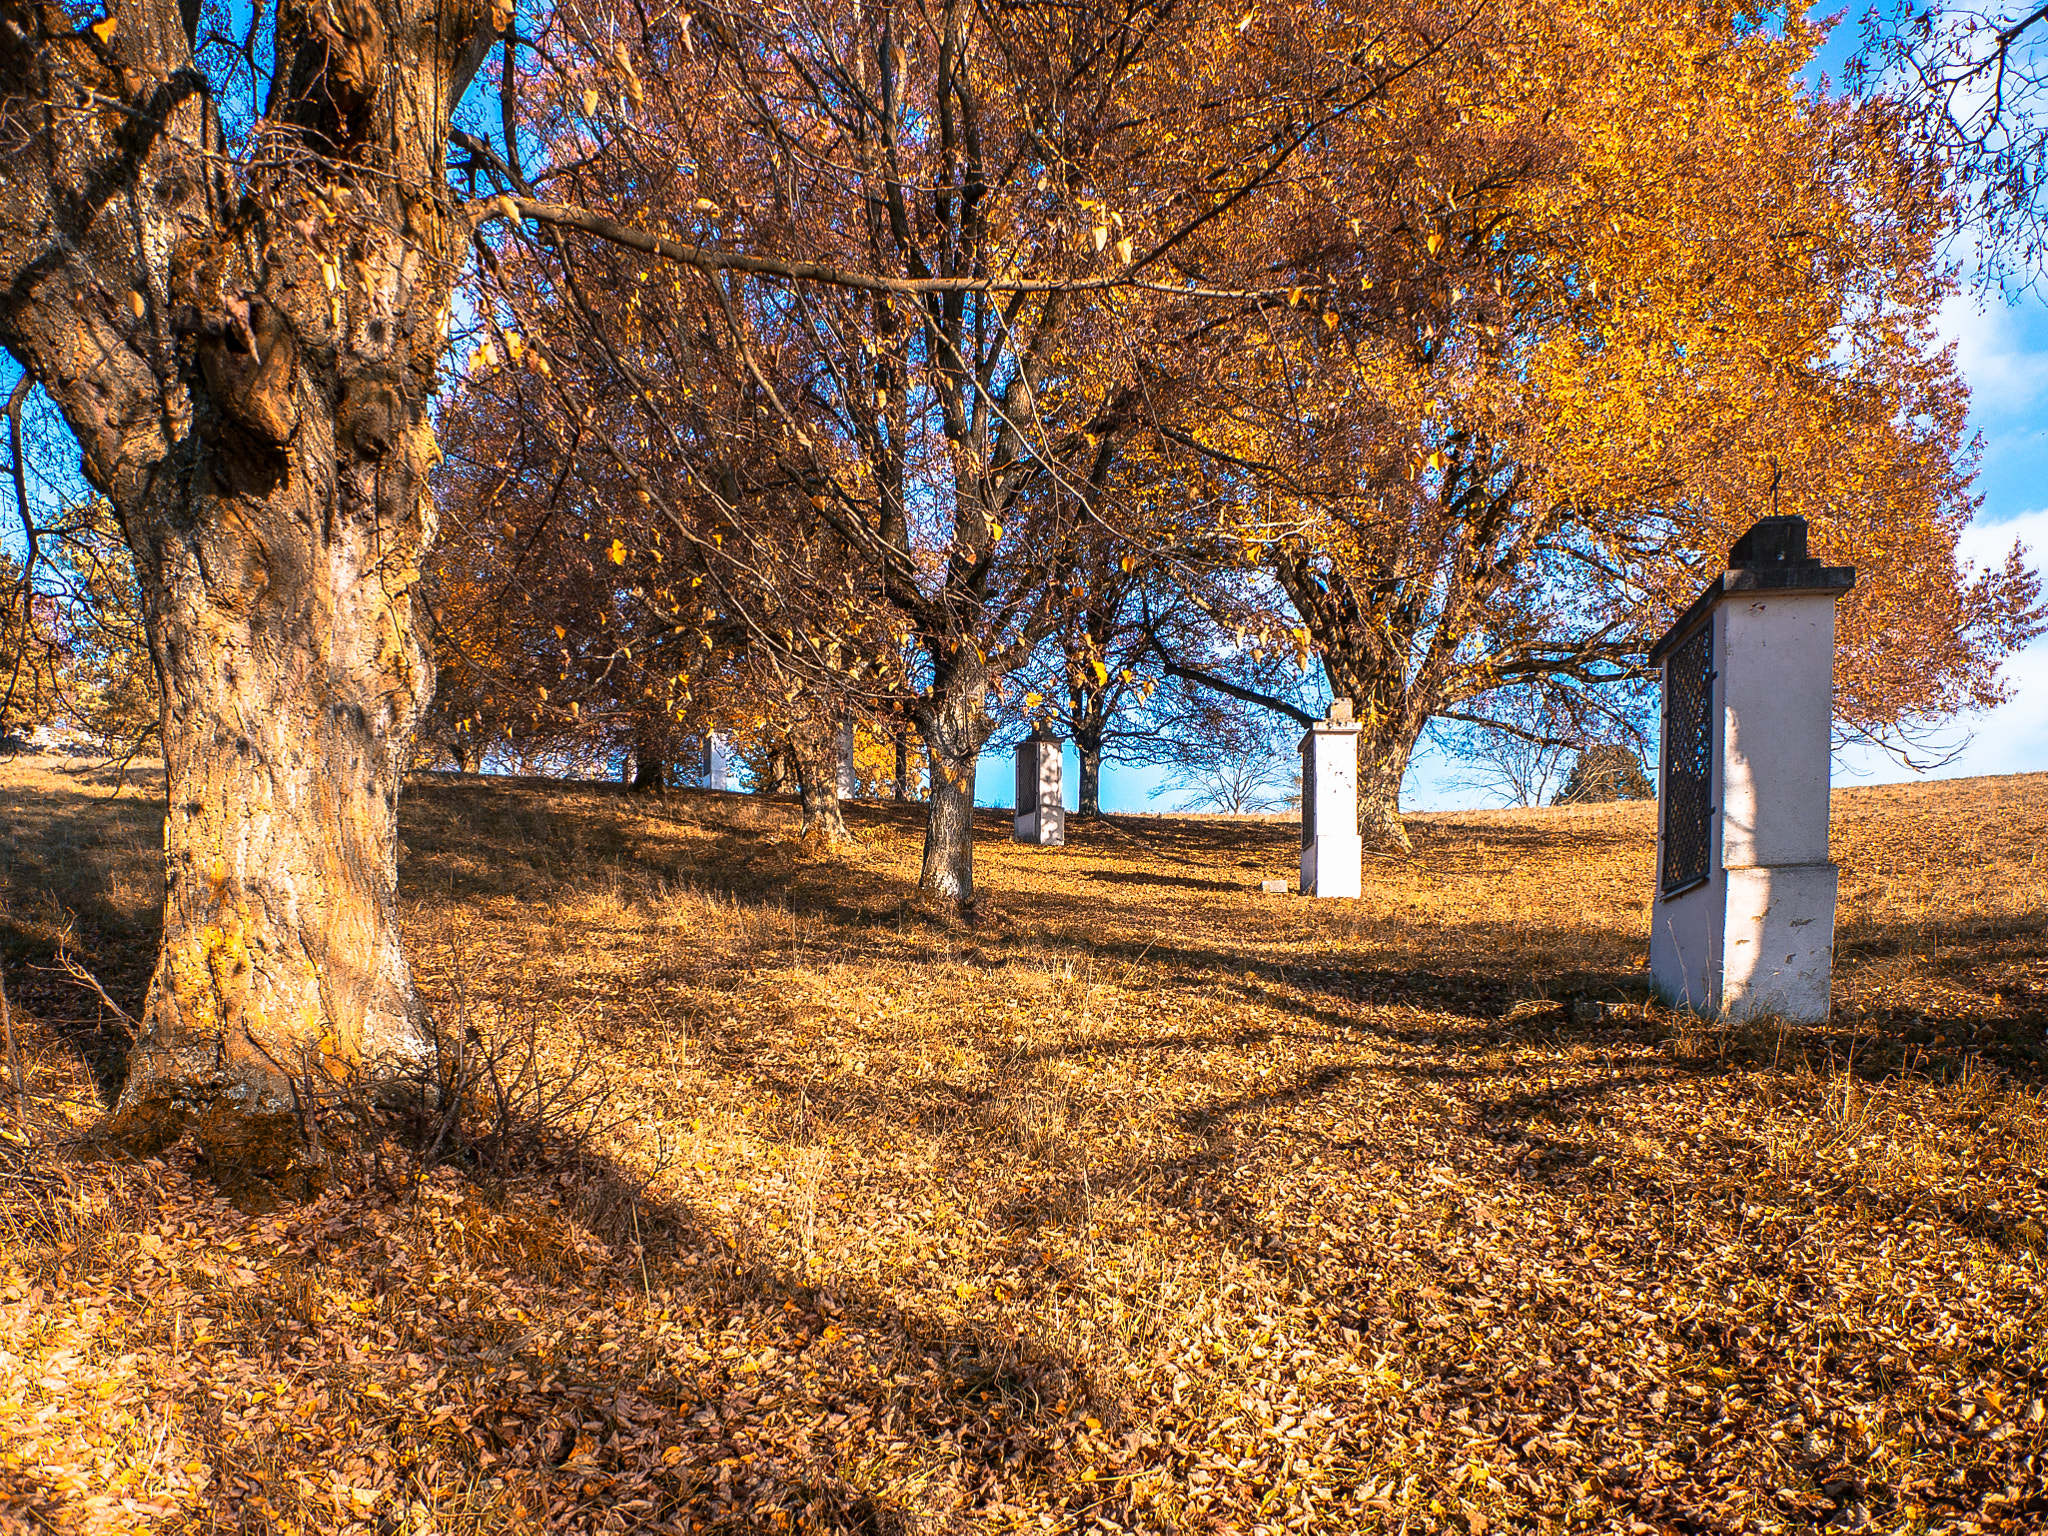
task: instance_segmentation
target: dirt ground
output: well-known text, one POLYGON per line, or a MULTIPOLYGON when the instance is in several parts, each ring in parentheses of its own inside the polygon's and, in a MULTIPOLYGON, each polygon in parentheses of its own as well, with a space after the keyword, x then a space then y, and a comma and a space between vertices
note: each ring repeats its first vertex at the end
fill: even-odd
POLYGON ((396 1144, 354 1156, 310 1205, 228 1205, 186 1148, 138 1162, 86 1136, 120 1079, 121 1028, 54 966, 62 948, 139 1013, 156 925, 161 789, 20 759, 0 766, 0 948, 32 1093, 29 1135, 0 1140, 0 1528, 43 1531, 1454 1532, 2037 1531, 2048 1527, 2044 1225, 2048 1223, 2048 774, 1836 792, 1832 852, 1843 867, 1834 1017, 1825 1028, 1713 1027, 1655 1006, 1643 988, 1653 823, 1646 805, 1412 817, 1414 860, 1371 859, 1356 903, 1260 894, 1296 861, 1292 822, 1161 817, 1072 822, 1066 851, 1012 848, 998 814, 979 825, 975 921, 949 920, 916 899, 917 807, 855 806, 850 849, 805 846, 786 801, 426 775, 407 792, 402 892, 415 966, 442 1025, 493 1050, 536 1118, 530 1155, 421 1166, 396 1144))

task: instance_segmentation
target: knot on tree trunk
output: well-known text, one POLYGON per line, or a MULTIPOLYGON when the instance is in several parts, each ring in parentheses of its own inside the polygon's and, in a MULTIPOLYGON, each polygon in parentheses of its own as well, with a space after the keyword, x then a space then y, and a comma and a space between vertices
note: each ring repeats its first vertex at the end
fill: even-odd
POLYGON ((412 414, 396 372, 386 368, 368 368, 347 380, 336 413, 337 442, 352 449, 357 460, 372 462, 384 460, 400 443, 412 427, 412 414))
POLYGON ((297 430, 300 414, 297 388, 299 347, 295 327, 279 308, 245 289, 231 292, 226 270, 233 251, 214 241, 192 240, 179 249, 171 264, 172 330, 186 347, 219 418, 267 449, 283 448, 297 430))

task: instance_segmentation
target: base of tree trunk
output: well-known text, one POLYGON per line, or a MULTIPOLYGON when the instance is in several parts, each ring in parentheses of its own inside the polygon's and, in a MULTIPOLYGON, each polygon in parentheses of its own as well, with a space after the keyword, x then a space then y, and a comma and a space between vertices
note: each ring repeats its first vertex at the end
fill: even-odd
POLYGON ((965 905, 974 899, 973 858, 973 793, 975 762, 972 758, 963 764, 944 762, 933 754, 929 809, 920 878, 920 889, 949 902, 965 905))
POLYGON ((308 1141, 304 1124, 296 1111, 250 1110, 225 1091, 207 1103, 196 1103, 190 1098, 157 1092, 122 1102, 95 1133, 95 1140, 113 1144, 140 1157, 155 1156, 189 1134, 199 1149, 208 1179, 239 1209, 248 1214, 317 1197, 327 1185, 331 1169, 328 1157, 308 1141))
POLYGON ((1360 806, 1359 827, 1364 847, 1370 850, 1403 855, 1412 855, 1413 846, 1396 809, 1391 806, 1375 806, 1365 802, 1360 806))
POLYGON ((814 794, 807 788, 802 800, 803 814, 799 835, 806 838, 816 838, 829 843, 837 843, 850 840, 851 834, 844 821, 841 803, 836 793, 814 794))

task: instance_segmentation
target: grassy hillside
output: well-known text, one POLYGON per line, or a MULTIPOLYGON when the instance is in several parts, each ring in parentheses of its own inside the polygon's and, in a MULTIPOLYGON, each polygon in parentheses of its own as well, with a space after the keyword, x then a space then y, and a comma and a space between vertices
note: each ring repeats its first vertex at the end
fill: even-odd
POLYGON ((1293 824, 1154 817, 1072 824, 1064 853, 1012 849, 990 816, 976 851, 988 901, 963 925, 918 902, 913 809, 856 807, 857 847, 839 854, 799 843, 791 806, 730 796, 633 797, 606 786, 426 778, 408 792, 403 891, 416 966, 443 1025, 500 1063, 511 1132, 424 1173, 404 1147, 359 1139, 311 1205, 229 1204, 183 1148, 140 1164, 78 1140, 118 1081, 121 1034, 97 999, 51 969, 62 946, 137 1012, 152 949, 159 822, 154 800, 41 764, 0 764, 0 945, 33 1090, 34 1146, 0 1142, 0 1525, 67 1531, 1505 1531, 2040 1530, 2048 1518, 2043 1224, 2048 1224, 2048 775, 1837 793, 1833 851, 1844 867, 1835 1017, 1826 1029, 1713 1028, 1655 1007, 1642 990, 1653 843, 1647 806, 1415 817, 1417 858, 1370 860, 1358 903, 1259 895, 1260 879, 1293 874, 1293 824))

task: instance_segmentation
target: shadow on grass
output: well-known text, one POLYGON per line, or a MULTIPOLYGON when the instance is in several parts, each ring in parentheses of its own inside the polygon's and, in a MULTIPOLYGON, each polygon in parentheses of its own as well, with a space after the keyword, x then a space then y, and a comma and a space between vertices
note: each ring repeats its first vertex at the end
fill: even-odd
POLYGON ((1078 877, 1089 882, 1122 885, 1166 887, 1243 892, 1249 888, 1245 882, 1186 876, 1163 875, 1140 871, 1083 870, 1078 877))
POLYGON ((101 1002, 62 971, 58 958, 67 952, 93 972, 116 1002, 132 1016, 141 1015, 161 931, 163 801, 152 795, 43 790, 10 785, 0 875, 0 961, 5 963, 11 1005, 50 1028, 86 1065, 100 1094, 111 1103, 125 1078, 128 1037, 101 1002))
MULTIPOLYGON (((227 1306, 228 1327, 212 1343, 217 1362, 295 1380, 321 1367, 306 1338, 317 1320, 316 1294, 346 1294, 369 1319, 333 1389, 354 1391, 363 1449, 444 1489, 493 1483, 508 1529, 615 1528, 602 1517, 629 1491, 643 1502, 631 1527, 894 1536, 932 1527, 916 1496, 936 1480, 959 1500, 1087 1509, 1116 1498, 1078 1480, 1071 1450, 1086 1416, 1119 1429, 1128 1410, 1116 1386, 1032 1336, 913 1306, 845 1281, 821 1288, 755 1252, 687 1202, 650 1199, 640 1176, 600 1156, 583 1155, 556 1170, 457 1185, 489 1213, 464 1212, 451 1229, 363 1218, 413 1204, 413 1195, 356 1189, 314 1211, 311 1243, 290 1264, 272 1264, 227 1306), (600 1255, 556 1241, 557 1208, 605 1245, 600 1255), (417 1380, 427 1371, 446 1387, 423 1398, 417 1380)), ((227 1433, 207 1375, 184 1388, 186 1446, 211 1468, 206 1495, 213 1516, 240 1530, 239 1513, 326 1480, 289 1420, 251 1414, 227 1433)), ((48 1493, 24 1477, 0 1481, 0 1515, 48 1493)))

